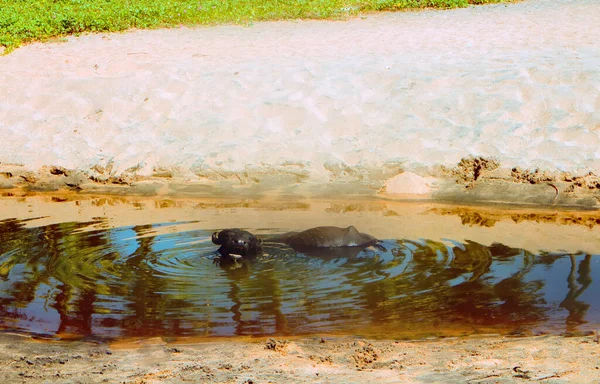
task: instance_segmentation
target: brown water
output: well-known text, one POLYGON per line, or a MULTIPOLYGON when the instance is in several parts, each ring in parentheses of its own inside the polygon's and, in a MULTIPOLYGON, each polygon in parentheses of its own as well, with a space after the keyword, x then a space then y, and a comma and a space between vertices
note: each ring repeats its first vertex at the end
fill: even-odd
MULTIPOLYGON (((578 333, 596 329, 600 323, 600 256, 590 252, 523 249, 500 241, 485 243, 461 238, 441 238, 435 221, 450 214, 451 208, 441 212, 426 208, 431 226, 432 239, 417 237, 383 238, 382 244, 385 249, 345 250, 331 254, 305 255, 283 245, 267 244, 258 259, 223 267, 214 262, 216 246, 209 240, 212 232, 225 227, 208 227, 207 214, 261 217, 253 207, 213 208, 198 211, 198 220, 160 222, 115 226, 110 212, 90 220, 44 223, 31 208, 20 218, 0 219, 0 329, 57 338, 80 337, 106 339, 129 337, 239 336, 348 334, 390 338, 483 333, 578 333)), ((273 224, 270 214, 284 221, 291 212, 267 208, 263 220, 256 220, 258 224, 273 224)), ((289 228, 255 226, 249 229, 264 236, 294 228, 288 217, 289 228)), ((329 211, 334 217, 367 222, 370 215, 329 211)), ((477 230, 495 234, 502 220, 495 226, 486 220, 476 225, 477 230)), ((589 227, 578 226, 583 244, 592 234, 589 227)), ((372 215, 380 218, 393 216, 388 207, 372 215)), ((464 216, 453 218, 466 229, 473 228, 473 223, 465 224, 464 216)), ((396 216, 402 216, 402 207, 394 207, 396 216)), ((144 210, 143 205, 132 205, 137 210, 144 210)))

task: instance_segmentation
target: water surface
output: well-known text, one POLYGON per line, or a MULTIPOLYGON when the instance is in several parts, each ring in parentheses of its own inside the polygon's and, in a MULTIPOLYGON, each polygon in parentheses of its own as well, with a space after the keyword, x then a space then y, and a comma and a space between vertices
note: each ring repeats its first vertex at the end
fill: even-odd
MULTIPOLYGON (((580 252, 533 252, 496 243, 485 245, 472 241, 432 240, 421 238, 384 239, 382 244, 385 249, 349 249, 332 254, 305 255, 283 245, 267 244, 262 255, 251 261, 229 265, 215 264, 216 246, 210 242, 211 233, 222 228, 191 229, 189 222, 170 222, 112 228, 103 217, 84 222, 67 222, 36 226, 35 221, 12 219, 0 220, 0 329, 57 338, 93 338, 210 336, 348 334, 375 337, 415 337, 496 332, 524 334, 543 332, 576 333, 594 330, 600 323, 600 298, 594 293, 599 291, 600 259, 598 255, 580 252)), ((255 229, 262 235, 277 233, 282 229, 255 229)))

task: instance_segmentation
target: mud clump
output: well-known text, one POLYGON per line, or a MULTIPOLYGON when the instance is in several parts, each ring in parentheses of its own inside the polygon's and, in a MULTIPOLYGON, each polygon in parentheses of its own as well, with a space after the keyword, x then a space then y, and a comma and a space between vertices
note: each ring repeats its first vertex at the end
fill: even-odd
POLYGON ((0 164, 0 188, 22 188, 28 191, 45 192, 52 192, 61 190, 73 190, 71 191, 92 190, 101 186, 112 185, 121 187, 124 186, 133 186, 138 180, 143 178, 138 177, 136 173, 139 167, 132 167, 119 174, 115 173, 113 165, 109 164, 105 167, 98 165, 86 170, 79 170, 67 169, 61 166, 43 166, 36 172, 30 171, 19 165, 8 165, 0 164))
POLYGON ((524 170, 518 167, 514 167, 511 171, 511 176, 513 181, 519 183, 539 184, 544 183, 555 182, 557 177, 548 173, 544 171, 540 171, 539 169, 531 170, 524 170))
POLYGON ((356 368, 361 369, 367 368, 376 361, 379 357, 378 353, 370 343, 357 349, 356 349, 354 354, 352 355, 352 359, 354 360, 356 368))
POLYGON ((333 359, 331 355, 324 356, 310 355, 309 358, 311 360, 321 364, 333 364, 333 359))
POLYGON ((32 184, 33 184, 37 182, 37 178, 35 174, 32 172, 26 172, 19 176, 27 183, 32 184))
POLYGON ((474 187, 476 182, 487 172, 497 169, 500 165, 498 161, 489 158, 469 156, 461 159, 456 168, 454 168, 451 172, 455 178, 457 183, 467 183, 466 188, 470 189, 474 187))
POLYGON ((600 177, 593 172, 589 172, 584 175, 574 175, 569 172, 563 172, 555 173, 546 171, 542 171, 538 169, 530 170, 524 170, 518 167, 514 167, 511 171, 511 181, 519 183, 538 184, 547 184, 555 187, 560 184, 564 185, 563 192, 568 193, 574 193, 577 189, 590 190, 600 190, 600 177))
POLYGON ((95 183, 103 184, 132 185, 136 180, 136 173, 139 169, 139 167, 133 167, 126 170, 122 173, 120 175, 116 175, 114 171, 114 166, 111 162, 105 167, 97 165, 87 172, 87 176, 89 180, 95 183))
POLYGON ((593 190, 600 189, 600 177, 592 172, 582 176, 574 176, 569 173, 564 172, 561 176, 561 180, 570 183, 570 184, 565 190, 566 193, 574 192, 576 188, 581 188, 589 190, 593 190))
POLYGON ((287 352, 288 344, 289 346, 289 341, 287 340, 279 340, 270 338, 265 344, 265 349, 270 350, 271 350, 284 354, 287 352))
POLYGON ((57 166, 53 166, 49 169, 49 173, 53 175, 61 175, 68 176, 69 174, 69 173, 65 168, 57 166))

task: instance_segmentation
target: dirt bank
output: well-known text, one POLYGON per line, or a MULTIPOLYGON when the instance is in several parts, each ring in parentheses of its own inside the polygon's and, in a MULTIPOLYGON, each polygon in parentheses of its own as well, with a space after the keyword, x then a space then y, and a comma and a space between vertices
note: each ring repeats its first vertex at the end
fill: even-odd
POLYGON ((185 178, 168 171, 161 171, 149 176, 138 175, 132 170, 117 175, 112 168, 96 166, 89 170, 68 169, 56 166, 43 167, 34 173, 23 166, 0 164, 0 186, 5 195, 41 192, 120 195, 138 196, 203 198, 215 196, 239 198, 270 198, 293 195, 299 198, 313 198, 317 197, 340 198, 355 197, 370 198, 451 201, 465 203, 514 203, 531 205, 564 206, 594 208, 600 204, 600 176, 592 172, 581 173, 509 167, 492 158, 468 156, 452 167, 439 166, 430 171, 427 177, 397 169, 387 175, 398 174, 385 180, 364 170, 364 174, 353 181, 333 179, 326 183, 303 182, 301 177, 294 181, 283 179, 265 170, 264 177, 274 177, 269 181, 245 182, 238 178, 232 180, 224 178, 196 179, 185 178))

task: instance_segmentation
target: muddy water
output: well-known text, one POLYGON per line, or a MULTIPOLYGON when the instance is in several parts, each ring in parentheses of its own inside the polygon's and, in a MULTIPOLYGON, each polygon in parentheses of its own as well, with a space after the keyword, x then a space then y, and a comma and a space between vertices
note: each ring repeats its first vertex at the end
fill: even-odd
POLYGON ((21 197, 0 199, 0 327, 4 330, 58 338, 85 337, 103 339, 130 337, 238 336, 347 334, 391 338, 484 333, 579 333, 596 329, 600 323, 600 255, 596 212, 580 212, 440 206, 374 202, 335 203, 184 201, 21 197), (383 249, 347 249, 332 253, 303 254, 283 245, 265 243, 264 252, 255 259, 231 265, 218 265, 215 245, 210 242, 211 232, 230 226, 242 226, 262 236, 319 225, 353 225, 382 239, 383 249))

